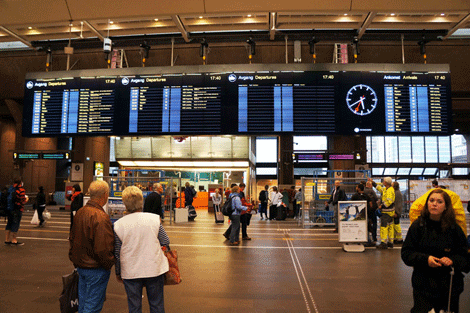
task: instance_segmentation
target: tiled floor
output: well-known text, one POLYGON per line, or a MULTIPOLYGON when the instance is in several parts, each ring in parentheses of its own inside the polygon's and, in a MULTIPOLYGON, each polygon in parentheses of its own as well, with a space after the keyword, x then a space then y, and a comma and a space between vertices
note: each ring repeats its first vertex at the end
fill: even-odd
MULTIPOLYGON (((411 268, 406 267, 401 260, 399 247, 383 251, 371 247, 362 253, 347 253, 343 251, 337 237, 330 228, 301 229, 293 219, 280 222, 260 220, 255 215, 248 231, 253 240, 244 242, 238 247, 229 246, 222 235, 228 224, 214 224, 214 216, 198 210, 199 215, 194 222, 175 224, 165 220, 164 226, 170 238, 172 248, 178 251, 183 282, 177 286, 165 287, 165 312, 313 312, 317 313, 376 312, 409 312, 412 305, 411 268)), ((34 228, 29 222, 33 212, 25 212, 19 234, 20 240, 26 243, 22 247, 0 246, 0 313, 59 312, 58 298, 62 288, 61 275, 71 272, 73 268, 68 258, 68 243, 69 215, 65 212, 52 209, 52 218, 45 228, 34 228)), ((124 287, 117 282, 112 271, 103 312, 111 313, 128 312, 124 287)), ((461 296, 461 313, 470 312, 470 279, 466 278, 467 288, 461 296)), ((0 236, 4 236, 4 221, 0 218, 0 236)), ((405 220, 403 226, 405 233, 409 225, 405 220)), ((144 313, 149 311, 144 298, 144 313)))

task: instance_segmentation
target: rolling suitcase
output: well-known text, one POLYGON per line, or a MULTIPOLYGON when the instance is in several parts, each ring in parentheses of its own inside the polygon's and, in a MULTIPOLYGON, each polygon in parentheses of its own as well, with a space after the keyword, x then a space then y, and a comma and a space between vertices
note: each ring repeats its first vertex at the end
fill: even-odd
POLYGON ((215 221, 217 223, 224 223, 224 216, 221 211, 220 206, 221 205, 214 205, 215 221))
POLYGON ((287 211, 286 207, 282 206, 281 206, 277 208, 277 215, 276 220, 285 220, 287 216, 287 211))
POLYGON ((188 220, 193 221, 197 216, 196 210, 195 210, 194 206, 190 205, 187 206, 188 212, 188 220))

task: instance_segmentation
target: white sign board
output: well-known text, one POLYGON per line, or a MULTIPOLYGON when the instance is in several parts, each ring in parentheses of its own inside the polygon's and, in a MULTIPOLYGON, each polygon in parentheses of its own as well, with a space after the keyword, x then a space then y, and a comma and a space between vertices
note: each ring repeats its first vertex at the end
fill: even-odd
POLYGON ((72 163, 71 170, 71 181, 74 182, 81 182, 83 181, 84 165, 83 163, 72 163))
POLYGON ((339 242, 350 243, 354 243, 367 242, 368 238, 367 217, 367 201, 339 201, 338 204, 339 232, 339 242))

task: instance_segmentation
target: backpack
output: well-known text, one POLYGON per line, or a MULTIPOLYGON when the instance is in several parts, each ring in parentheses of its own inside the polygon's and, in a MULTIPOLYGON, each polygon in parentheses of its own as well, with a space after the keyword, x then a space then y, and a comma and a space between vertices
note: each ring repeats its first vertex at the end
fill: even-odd
POLYGON ((263 190, 262 190, 259 195, 259 201, 262 202, 266 202, 267 198, 266 195, 267 191, 263 190))
POLYGON ((13 211, 15 209, 16 205, 17 196, 16 195, 16 191, 15 187, 11 186, 10 186, 7 192, 8 192, 7 199, 7 208, 5 208, 9 211, 13 211))
POLYGON ((222 214, 225 216, 231 216, 233 214, 232 201, 233 197, 229 197, 224 203, 222 207, 222 214))

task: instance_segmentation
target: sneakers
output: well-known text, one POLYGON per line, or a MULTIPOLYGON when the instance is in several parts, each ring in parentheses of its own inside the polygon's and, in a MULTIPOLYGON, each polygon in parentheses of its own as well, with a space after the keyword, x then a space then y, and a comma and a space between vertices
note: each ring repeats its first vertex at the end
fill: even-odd
POLYGON ((4 244, 7 245, 11 245, 11 242, 7 241, 5 241, 4 244))
POLYGON ((397 239, 392 242, 395 244, 403 244, 403 239, 397 239))
POLYGON ((378 249, 387 249, 387 244, 385 242, 381 242, 380 244, 375 247, 378 249))
POLYGON ((389 242, 387 244, 387 248, 393 249, 394 245, 393 247, 393 243, 389 242))
POLYGON ((10 245, 21 246, 25 245, 24 244, 23 242, 14 242, 16 243, 11 242, 10 245))

